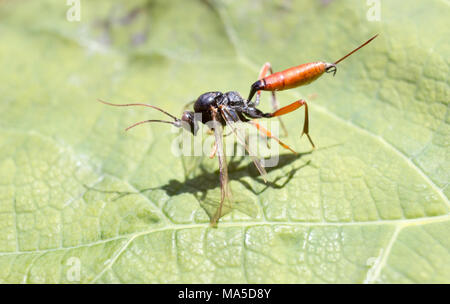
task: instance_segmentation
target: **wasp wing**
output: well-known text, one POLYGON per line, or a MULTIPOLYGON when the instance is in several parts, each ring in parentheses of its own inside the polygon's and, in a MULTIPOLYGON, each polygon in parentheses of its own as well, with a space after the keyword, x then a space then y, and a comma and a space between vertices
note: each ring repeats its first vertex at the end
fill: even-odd
POLYGON ((230 190, 228 184, 228 172, 226 158, 224 153, 223 144, 223 129, 217 119, 217 112, 213 111, 212 115, 214 126, 214 134, 215 138, 216 152, 219 162, 220 179, 221 189, 221 199, 219 207, 215 214, 211 219, 211 225, 215 226, 222 215, 222 210, 225 200, 231 200, 231 195, 230 190))
POLYGON ((187 109, 197 101, 195 100, 193 100, 189 102, 184 105, 183 110, 184 111, 189 110, 187 109))
POLYGON ((223 118, 226 122, 227 126, 231 126, 230 127, 241 145, 243 145, 249 154, 252 160, 262 177, 265 183, 267 181, 266 177, 267 173, 262 164, 260 159, 255 156, 257 154, 254 154, 252 149, 247 143, 247 142, 243 136, 239 133, 238 128, 236 124, 237 121, 233 118, 233 115, 229 112, 227 108, 223 107, 221 107, 221 113, 223 118))

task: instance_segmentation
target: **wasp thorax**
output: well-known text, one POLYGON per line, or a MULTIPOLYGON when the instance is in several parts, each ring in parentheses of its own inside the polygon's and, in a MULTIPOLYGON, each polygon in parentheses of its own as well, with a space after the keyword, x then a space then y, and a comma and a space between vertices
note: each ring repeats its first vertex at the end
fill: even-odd
POLYGON ((211 106, 215 106, 217 102, 217 99, 223 95, 223 93, 219 92, 208 92, 199 96, 196 101, 194 105, 194 111, 196 112, 200 112, 209 111, 211 106))

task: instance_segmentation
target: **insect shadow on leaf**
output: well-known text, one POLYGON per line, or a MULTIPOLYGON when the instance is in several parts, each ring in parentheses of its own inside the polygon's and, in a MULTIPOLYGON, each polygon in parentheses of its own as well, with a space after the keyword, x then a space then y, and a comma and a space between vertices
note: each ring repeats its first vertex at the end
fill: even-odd
MULTIPOLYGON (((220 188, 220 182, 217 178, 218 170, 212 171, 208 171, 201 163, 194 177, 188 177, 183 181, 172 179, 166 184, 158 187, 151 187, 139 189, 135 191, 102 190, 83 184, 88 191, 94 191, 107 194, 116 194, 110 201, 113 202, 130 195, 145 195, 145 193, 156 190, 164 190, 168 196, 177 196, 183 194, 192 194, 211 219, 219 206, 220 198, 215 199, 209 196, 210 192, 220 188)), ((267 168, 268 173, 275 171, 280 171, 279 175, 274 177, 271 181, 264 182, 251 162, 246 164, 242 165, 243 160, 246 157, 241 157, 231 160, 229 166, 230 169, 229 176, 231 180, 239 183, 255 195, 259 195, 269 188, 278 189, 284 188, 293 178, 298 171, 311 164, 310 160, 299 166, 293 166, 287 173, 280 170, 282 168, 290 165, 304 156, 312 153, 310 152, 300 154, 284 154, 279 156, 279 164, 275 167, 267 168), (250 177, 259 184, 263 186, 263 189, 258 190, 244 179, 250 177)), ((237 199, 225 205, 221 213, 221 217, 228 213, 234 208, 248 214, 253 212, 245 212, 250 208, 245 201, 241 201, 237 199)))
MULTIPOLYGON (((279 156, 279 161, 276 167, 266 167, 268 174, 277 171, 281 173, 271 179, 271 181, 264 182, 261 177, 258 171, 251 162, 243 165, 242 164, 246 158, 242 157, 232 156, 229 165, 229 176, 231 180, 239 183, 254 195, 260 195, 268 189, 282 189, 292 180, 298 171, 309 166, 313 166, 312 161, 309 160, 298 166, 293 165, 295 162, 305 156, 312 154, 312 151, 296 154, 283 154, 279 156), (257 183, 263 186, 263 189, 257 190, 257 189, 245 180, 250 177, 257 183), (282 171, 281 169, 292 164, 292 168, 287 173, 282 171)), ((215 200, 206 200, 208 190, 220 189, 220 181, 216 179, 219 170, 211 171, 207 170, 202 163, 198 161, 202 157, 191 157, 197 160, 198 168, 198 173, 190 177, 186 175, 184 181, 172 179, 166 184, 161 186, 155 187, 142 188, 135 191, 102 190, 84 184, 83 186, 89 191, 94 191, 107 194, 115 194, 116 196, 109 200, 113 202, 129 195, 145 195, 146 192, 158 190, 164 190, 168 196, 175 196, 183 194, 192 194, 198 201, 200 205, 210 217, 214 216, 213 210, 217 209, 220 199, 215 200)), ((339 143, 316 149, 316 152, 332 148, 343 144, 339 143)), ((234 204, 235 208, 247 213, 245 206, 241 208, 245 202, 234 204)), ((225 206, 222 216, 228 213, 232 210, 231 206, 225 206)))
MULTIPOLYGON (((220 183, 217 179, 218 170, 211 172, 206 169, 202 164, 199 164, 200 173, 192 177, 188 177, 183 181, 172 179, 166 184, 161 186, 144 188, 134 191, 103 190, 84 184, 83 185, 87 190, 110 194, 117 194, 111 201, 115 201, 125 196, 130 195, 142 194, 149 191, 158 190, 164 190, 170 196, 179 195, 185 193, 196 194, 196 193, 213 189, 220 187, 220 183)), ((265 182, 261 179, 258 171, 253 167, 252 162, 240 167, 244 157, 240 157, 239 159, 233 160, 229 163, 230 173, 230 178, 241 183, 246 188, 256 195, 260 194, 268 188, 280 189, 290 182, 296 172, 306 166, 310 165, 310 160, 298 167, 292 168, 288 174, 281 174, 272 181, 265 182), (256 182, 265 186, 264 190, 256 192, 250 184, 243 180, 243 177, 253 177, 256 182), (285 180, 281 185, 277 182, 285 178, 285 180)), ((268 173, 278 170, 286 166, 299 159, 303 156, 311 154, 312 152, 296 154, 284 154, 279 156, 279 162, 277 167, 266 168, 268 173)))

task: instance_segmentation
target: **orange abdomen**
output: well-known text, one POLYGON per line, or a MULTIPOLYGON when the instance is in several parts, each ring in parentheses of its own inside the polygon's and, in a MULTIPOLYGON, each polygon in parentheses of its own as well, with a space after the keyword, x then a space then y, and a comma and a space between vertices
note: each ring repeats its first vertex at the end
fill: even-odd
POLYGON ((263 90, 272 91, 279 91, 297 87, 299 86, 308 84, 320 77, 325 71, 326 66, 325 62, 315 62, 311 63, 308 63, 287 69, 283 71, 272 74, 268 76, 263 79, 265 83, 263 90))

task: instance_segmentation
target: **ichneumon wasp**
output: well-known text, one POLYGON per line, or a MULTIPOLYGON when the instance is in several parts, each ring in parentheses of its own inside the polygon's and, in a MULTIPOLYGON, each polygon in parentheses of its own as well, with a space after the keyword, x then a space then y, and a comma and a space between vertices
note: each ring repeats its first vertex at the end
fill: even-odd
POLYGON ((259 158, 255 156, 242 134, 238 132, 237 123, 242 122, 249 123, 255 126, 259 132, 276 141, 284 148, 296 153, 293 149, 284 143, 258 123, 257 119, 279 117, 289 113, 303 106, 305 107, 305 117, 302 135, 305 133, 314 149, 314 144, 309 134, 309 124, 308 105, 303 98, 279 109, 275 96, 275 91, 285 90, 308 84, 316 80, 325 73, 331 73, 336 74, 337 64, 375 39, 379 35, 375 35, 367 41, 338 60, 333 63, 321 62, 308 63, 293 67, 279 72, 273 73, 270 63, 265 63, 260 72, 258 80, 252 84, 248 99, 242 98, 238 92, 232 91, 224 93, 215 91, 202 94, 193 103, 193 111, 184 111, 180 119, 158 107, 142 103, 120 104, 114 104, 100 100, 104 104, 115 106, 143 106, 155 109, 169 116, 173 120, 144 120, 129 126, 126 130, 145 123, 156 122, 171 124, 176 127, 185 129, 195 136, 199 128, 199 123, 207 124, 210 129, 214 132, 215 142, 211 156, 217 155, 219 162, 219 166, 221 190, 221 200, 217 212, 211 219, 211 225, 215 226, 222 215, 222 208, 225 200, 230 198, 230 191, 228 185, 228 172, 226 158, 223 147, 223 128, 227 126, 231 128, 239 143, 244 146, 262 177, 266 182, 266 171, 259 158), (262 90, 267 91, 272 91, 272 100, 273 112, 265 113, 257 108, 262 90), (251 101, 256 93, 256 102, 251 101))

